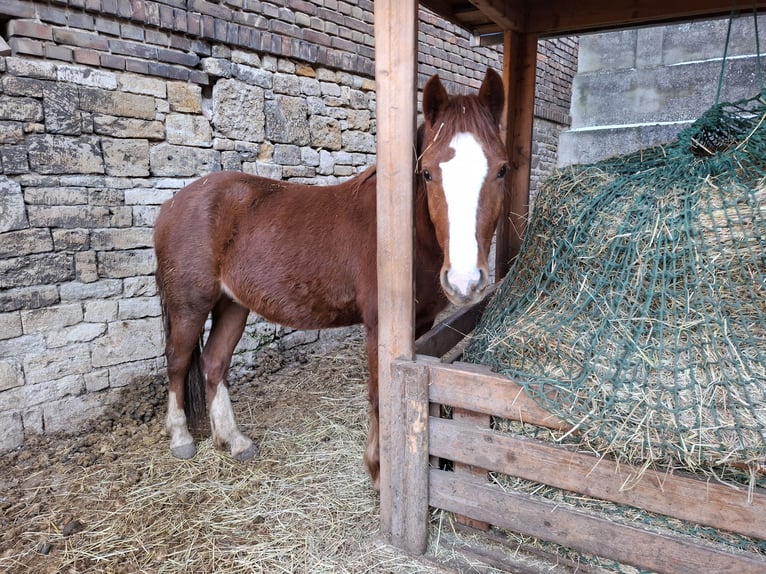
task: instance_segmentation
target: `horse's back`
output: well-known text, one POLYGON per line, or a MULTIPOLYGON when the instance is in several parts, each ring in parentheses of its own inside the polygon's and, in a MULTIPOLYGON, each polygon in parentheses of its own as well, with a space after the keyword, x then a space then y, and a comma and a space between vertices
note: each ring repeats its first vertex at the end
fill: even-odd
POLYGON ((318 328, 351 324, 363 321, 360 299, 371 299, 375 276, 375 169, 371 168, 342 184, 327 186, 300 185, 234 172, 219 172, 196 180, 163 205, 155 226, 155 244, 159 269, 171 269, 176 278, 196 288, 208 298, 217 298, 222 290, 243 305, 276 322, 300 328, 318 328))

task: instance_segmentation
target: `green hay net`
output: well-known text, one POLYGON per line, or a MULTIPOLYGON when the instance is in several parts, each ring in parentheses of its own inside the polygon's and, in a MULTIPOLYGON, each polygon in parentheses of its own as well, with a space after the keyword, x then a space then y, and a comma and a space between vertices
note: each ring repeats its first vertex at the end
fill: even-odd
POLYGON ((483 316, 465 354, 466 360, 486 365, 522 384, 538 404, 576 427, 576 434, 593 450, 633 462, 659 462, 693 469, 746 465, 751 471, 766 466, 766 93, 752 99, 714 106, 672 143, 596 163, 562 169, 547 181, 538 197, 518 259, 483 316))

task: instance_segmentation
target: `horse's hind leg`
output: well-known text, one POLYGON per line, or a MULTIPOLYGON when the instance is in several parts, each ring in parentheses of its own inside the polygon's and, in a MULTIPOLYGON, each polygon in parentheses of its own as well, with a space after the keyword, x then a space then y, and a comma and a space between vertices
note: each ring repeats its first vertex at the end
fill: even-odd
POLYGON ((167 369, 169 382, 168 397, 168 408, 166 418, 166 429, 170 437, 170 447, 173 455, 182 459, 192 458, 196 453, 196 449, 192 436, 188 430, 184 404, 186 378, 191 366, 195 349, 198 345, 199 335, 204 325, 205 316, 184 318, 176 317, 171 319, 172 326, 166 344, 167 369))
POLYGON ((223 295, 213 309, 211 330, 203 351, 203 368, 205 373, 207 402, 211 425, 213 442, 219 448, 229 447, 232 456, 242 461, 250 459, 257 454, 257 448, 249 438, 240 432, 235 421, 226 382, 226 376, 234 350, 245 328, 249 310, 223 295))

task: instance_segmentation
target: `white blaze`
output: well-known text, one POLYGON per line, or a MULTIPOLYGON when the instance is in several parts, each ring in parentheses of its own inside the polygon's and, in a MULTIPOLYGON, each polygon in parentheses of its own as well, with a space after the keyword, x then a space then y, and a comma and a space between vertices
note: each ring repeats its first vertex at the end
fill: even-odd
POLYGON ((488 162, 480 144, 472 134, 463 132, 455 135, 449 145, 455 153, 452 159, 440 164, 443 187, 448 208, 449 230, 449 257, 451 266, 447 276, 450 284, 465 296, 469 293, 471 285, 479 280, 480 273, 477 267, 478 249, 476 234, 477 215, 480 192, 488 170, 488 162))

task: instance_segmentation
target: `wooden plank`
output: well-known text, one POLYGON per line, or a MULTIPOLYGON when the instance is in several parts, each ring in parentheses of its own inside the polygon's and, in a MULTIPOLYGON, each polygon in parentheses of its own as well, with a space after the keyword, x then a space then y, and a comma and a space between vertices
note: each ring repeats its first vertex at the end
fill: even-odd
POLYGON ((499 284, 495 283, 487 289, 481 301, 473 305, 462 307, 444 320, 439 322, 430 330, 415 341, 415 352, 420 355, 426 355, 434 357, 440 357, 444 355, 474 329, 487 305, 494 294, 499 284))
POLYGON ((539 406, 527 395, 522 386, 511 380, 499 376, 486 367, 467 363, 457 363, 447 365, 426 357, 419 357, 418 360, 428 364, 430 371, 429 395, 431 401, 452 406, 458 406, 477 412, 507 418, 558 430, 568 430, 572 427, 539 406))
POLYGON ((415 0, 377 0, 374 5, 374 27, 376 42, 377 136, 377 257, 378 279, 378 368, 379 377, 381 472, 380 476, 381 526, 384 533, 390 533, 397 509, 393 508, 401 498, 402 484, 392 484, 391 459, 402 439, 391 434, 400 433, 405 423, 397 407, 405 391, 392 380, 390 367, 393 359, 401 357, 412 358, 414 333, 413 233, 414 209, 413 195, 414 153, 416 122, 416 71, 418 4, 415 0))
POLYGON ((737 0, 735 4, 730 0, 696 0, 692 2, 685 0, 634 0, 626 1, 582 0, 575 2, 568 0, 550 0, 543 2, 529 3, 530 10, 525 31, 541 35, 553 35, 570 34, 641 25, 669 23, 704 18, 726 17, 734 10, 742 12, 755 8, 762 9, 766 8, 765 0, 737 0))
POLYGON ((428 440, 429 407, 428 396, 428 367, 411 361, 392 361, 392 379, 396 386, 404 391, 395 406, 402 413, 401 429, 394 429, 392 435, 397 442, 392 445, 395 449, 391 457, 391 475, 396 499, 392 501, 392 520, 390 534, 392 544, 413 554, 422 554, 426 551, 428 536, 428 473, 429 463, 428 440))
POLYGON ((628 464, 620 464, 583 453, 577 453, 541 441, 511 435, 443 419, 435 419, 430 422, 430 448, 433 455, 544 484, 596 498, 643 509, 676 518, 766 540, 766 493, 760 488, 749 494, 746 487, 736 488, 681 475, 670 475, 652 470, 644 470, 628 464))
POLYGON ((756 8, 761 10, 766 6, 763 0, 737 0, 736 4, 729 0, 697 0, 693 2, 686 0, 632 0, 628 1, 582 0, 575 2, 568 0, 471 0, 471 5, 445 0, 424 0, 422 3, 444 18, 461 26, 474 33, 501 33, 505 31, 514 31, 542 36, 567 35, 640 25, 656 25, 698 19, 726 18, 734 9, 740 13, 756 8))
POLYGON ((766 570, 766 559, 751 554, 730 552, 684 537, 650 531, 568 508, 553 502, 529 495, 503 490, 495 486, 456 476, 452 473, 431 469, 429 475, 431 506, 462 514, 527 535, 659 573, 692 574, 711 572, 718 574, 763 574, 766 570))
MULTIPOLYGON (((476 429, 480 428, 485 429, 489 429, 491 421, 489 416, 485 414, 481 414, 456 407, 452 409, 452 422, 459 424, 451 426, 458 428, 468 426, 476 429)), ((478 480, 488 481, 488 471, 486 468, 470 463, 459 462, 463 459, 455 459, 448 456, 447 458, 454 461, 454 472, 459 476, 468 476, 478 480)), ((456 521, 461 524, 477 530, 488 531, 491 525, 487 522, 475 520, 469 517, 457 514, 456 521)), ((429 437, 432 436, 429 429, 429 437)), ((437 421, 443 420, 441 419, 434 419, 437 421)))
POLYGON ((510 172, 507 179, 507 186, 502 216, 498 226, 496 249, 496 278, 502 278, 508 271, 519 251, 526 227, 529 207, 529 185, 531 166, 536 64, 537 60, 537 36, 506 31, 504 45, 504 83, 506 90, 506 105, 505 138, 509 161, 510 172))

